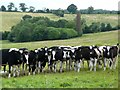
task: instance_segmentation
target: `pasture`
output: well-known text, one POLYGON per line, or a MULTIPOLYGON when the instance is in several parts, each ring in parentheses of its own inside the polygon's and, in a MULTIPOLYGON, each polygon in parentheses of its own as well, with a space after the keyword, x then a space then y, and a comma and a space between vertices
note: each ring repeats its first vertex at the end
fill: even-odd
MULTIPOLYGON (((40 16, 45 17, 47 17, 51 19, 52 20, 66 19, 67 20, 74 20, 76 16, 75 14, 65 14, 65 16, 63 17, 59 17, 53 14, 43 13, 28 13, 14 12, 15 13, 9 12, 0 12, 0 25, 1 25, 0 27, 0 31, 10 31, 12 26, 13 26, 20 22, 22 16, 27 15, 25 14, 30 15, 36 17, 40 16)), ((103 23, 101 22, 105 23, 109 23, 113 26, 119 25, 118 24, 118 15, 116 14, 82 14, 81 17, 85 19, 87 24, 89 25, 90 24, 93 22, 98 22, 103 23)))
MULTIPOLYGON (((79 73, 74 71, 69 71, 71 72, 64 70, 64 72, 63 73, 59 73, 57 70, 57 73, 46 73, 48 72, 37 74, 38 75, 23 76, 15 78, 2 78, 2 88, 117 88, 118 86, 118 67, 114 70, 107 69, 106 71, 103 71, 103 67, 102 69, 97 68, 97 70, 95 73, 94 71, 90 72, 88 69, 87 64, 84 69, 81 69, 81 71, 79 73)), ((86 34, 81 37, 71 39, 63 40, 44 41, 33 42, 17 43, 12 43, 8 41, 0 41, 1 44, 2 42, 2 48, 9 48, 14 47, 16 48, 25 47, 29 49, 33 49, 42 47, 47 46, 47 47, 51 46, 60 45, 69 45, 73 46, 84 45, 113 45, 117 43, 118 41, 118 31, 112 31, 108 32, 104 32, 92 34, 86 34)), ((120 62, 120 59, 119 60, 120 62)))

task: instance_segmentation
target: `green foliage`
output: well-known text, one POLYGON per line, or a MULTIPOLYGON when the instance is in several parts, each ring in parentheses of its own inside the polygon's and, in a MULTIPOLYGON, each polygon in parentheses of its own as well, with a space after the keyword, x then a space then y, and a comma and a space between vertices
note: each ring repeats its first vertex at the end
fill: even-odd
POLYGON ((25 15, 21 18, 24 20, 31 19, 33 17, 29 15, 25 15))
POLYGON ((25 3, 20 3, 19 5, 21 6, 19 6, 22 11, 24 12, 27 11, 25 10, 29 8, 27 8, 25 3))
POLYGON ((1 11, 6 11, 6 8, 3 4, 1 7, 1 11))
POLYGON ((75 14, 77 10, 77 6, 73 4, 72 4, 68 6, 67 9, 69 12, 75 14))
POLYGON ((16 26, 12 27, 10 34, 8 36, 8 40, 14 42, 22 42, 31 41, 46 40, 62 39, 65 39, 75 37, 77 36, 77 32, 73 29, 66 28, 66 24, 67 22, 66 20, 52 21, 48 18, 44 17, 34 17, 31 19, 26 19, 22 21, 18 24, 16 26))
POLYGON ((92 14, 94 10, 94 7, 90 6, 89 8, 88 6, 88 14, 92 14))
POLYGON ((59 10, 54 10, 52 13, 58 16, 63 17, 64 17, 64 10, 58 9, 59 10))
POLYGON ((2 32, 2 33, 1 37, 2 35, 2 40, 7 40, 8 34, 11 32, 8 31, 2 32))

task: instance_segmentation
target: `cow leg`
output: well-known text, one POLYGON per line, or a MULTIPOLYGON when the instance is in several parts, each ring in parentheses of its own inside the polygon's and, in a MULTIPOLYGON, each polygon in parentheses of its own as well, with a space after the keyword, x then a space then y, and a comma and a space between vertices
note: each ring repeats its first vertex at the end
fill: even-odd
POLYGON ((29 74, 27 75, 30 75, 31 68, 29 64, 29 74))
POLYGON ((54 72, 56 72, 56 60, 54 63, 54 72))
POLYGON ((32 66, 32 72, 34 76, 35 74, 35 66, 36 65, 32 66))
POLYGON ((69 70, 72 70, 72 59, 70 59, 69 62, 69 70))
POLYGON ((110 65, 109 63, 110 69, 112 69, 113 65, 113 60, 115 59, 110 59, 110 65))
POLYGON ((78 60, 77 67, 77 72, 79 72, 81 67, 82 60, 78 60))
POLYGON ((4 65, 4 74, 6 70, 6 65, 4 65))
POLYGON ((97 59, 94 59, 94 71, 96 71, 96 69, 97 59))
POLYGON ((22 72, 25 76, 25 63, 23 61, 22 66, 22 72))
POLYGON ((17 66, 13 65, 13 77, 17 76, 16 75, 16 67, 17 66))
POLYGON ((82 62, 82 68, 84 68, 84 59, 82 62))
POLYGON ((77 61, 75 59, 74 65, 74 69, 76 72, 77 68, 77 61))
POLYGON ((106 69, 106 64, 107 66, 106 58, 104 58, 104 72, 106 69))
POLYGON ((66 60, 66 71, 68 71, 68 60, 66 60))
POLYGON ((98 64, 99 66, 97 67, 102 68, 102 64, 101 64, 100 60, 98 60, 98 64))
POLYGON ((93 68, 93 61, 91 59, 89 64, 91 65, 89 65, 90 69, 91 72, 93 68))
POLYGON ((40 73, 41 63, 39 60, 38 65, 38 73, 40 73))
POLYGON ((63 61, 60 61, 60 72, 62 72, 62 67, 63 61))
POLYGON ((115 56, 117 57, 113 58, 113 69, 117 69, 116 68, 117 64, 116 66, 118 60, 118 56, 115 56))
POLYGON ((11 76, 11 65, 9 65, 9 73, 8 78, 12 77, 11 76))
POLYGON ((20 74, 20 65, 18 65, 17 76, 21 75, 20 74))

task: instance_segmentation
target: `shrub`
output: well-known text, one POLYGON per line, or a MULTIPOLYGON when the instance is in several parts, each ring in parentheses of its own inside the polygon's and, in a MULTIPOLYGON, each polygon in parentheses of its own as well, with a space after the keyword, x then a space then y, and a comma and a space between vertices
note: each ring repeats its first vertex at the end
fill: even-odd
POLYGON ((33 17, 29 15, 25 15, 21 18, 24 20, 31 19, 33 17))
POLYGON ((1 33, 2 39, 3 40, 7 40, 8 34, 11 32, 8 31, 3 32, 1 33))

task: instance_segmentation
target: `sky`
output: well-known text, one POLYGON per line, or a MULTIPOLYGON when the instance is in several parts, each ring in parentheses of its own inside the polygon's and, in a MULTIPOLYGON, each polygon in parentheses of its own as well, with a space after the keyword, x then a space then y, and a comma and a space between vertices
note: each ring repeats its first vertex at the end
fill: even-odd
POLYGON ((19 3, 24 3, 28 6, 26 7, 33 6, 37 9, 35 10, 40 9, 48 8, 51 9, 59 9, 59 8, 63 9, 67 9, 67 7, 71 4, 75 4, 77 6, 78 10, 82 9, 86 9, 90 6, 93 6, 95 10, 96 9, 112 10, 118 10, 118 3, 120 0, 0 0, 0 6, 3 5, 7 6, 10 2, 13 2, 17 8, 19 7, 19 3))

